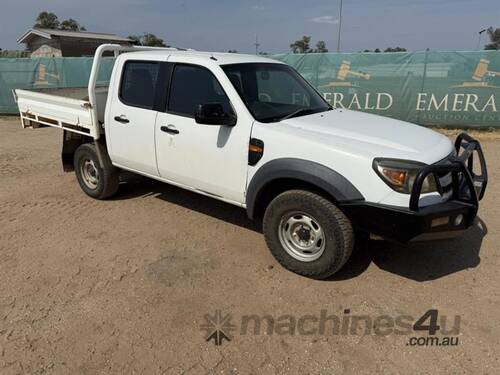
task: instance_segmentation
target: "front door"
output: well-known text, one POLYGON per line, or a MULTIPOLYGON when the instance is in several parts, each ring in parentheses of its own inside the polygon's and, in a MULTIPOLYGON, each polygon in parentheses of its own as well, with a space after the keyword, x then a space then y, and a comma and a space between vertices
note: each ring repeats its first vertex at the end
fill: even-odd
POLYGON ((212 71, 204 67, 188 64, 174 64, 166 113, 158 113, 156 124, 156 141, 158 168, 162 178, 232 201, 243 203, 247 169, 248 147, 251 125, 247 120, 239 119, 234 127, 219 125, 203 125, 195 122, 195 111, 199 104, 220 103, 226 111, 234 111, 226 92, 212 71))

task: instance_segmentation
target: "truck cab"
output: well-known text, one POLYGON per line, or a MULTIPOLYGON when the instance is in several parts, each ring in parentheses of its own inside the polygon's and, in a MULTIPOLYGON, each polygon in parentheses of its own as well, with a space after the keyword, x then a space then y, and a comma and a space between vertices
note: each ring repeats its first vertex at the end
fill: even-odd
POLYGON ((96 199, 106 199, 118 191, 120 171, 126 170, 168 183, 242 207, 252 219, 262 220, 266 243, 277 260, 288 269, 307 277, 326 278, 338 271, 349 259, 356 236, 369 234, 375 237, 402 242, 430 238, 455 237, 472 225, 487 184, 486 164, 479 142, 464 133, 452 144, 448 138, 427 128, 392 119, 333 107, 294 69, 283 63, 259 56, 103 45, 96 53, 86 98, 69 98, 41 92, 16 91, 23 127, 54 126, 64 130, 62 159, 65 170, 74 170, 84 192, 96 199), (97 88, 98 70, 103 54, 113 50, 116 59, 108 88, 97 88))
POLYGON ((109 155, 114 165, 120 168, 130 170, 214 196, 235 204, 244 205, 247 176, 248 145, 254 121, 231 82, 220 66, 220 61, 242 61, 238 55, 218 58, 213 54, 182 51, 147 51, 121 55, 117 58, 109 89, 113 94, 108 96, 105 118, 105 131, 109 155), (203 106, 202 113, 197 113, 199 104, 203 106))

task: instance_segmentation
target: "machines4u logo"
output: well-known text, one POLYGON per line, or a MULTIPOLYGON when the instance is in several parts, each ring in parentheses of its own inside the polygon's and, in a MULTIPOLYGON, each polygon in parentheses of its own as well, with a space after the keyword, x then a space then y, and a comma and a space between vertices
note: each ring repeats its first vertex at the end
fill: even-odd
POLYGON ((322 309, 318 313, 301 315, 286 314, 277 316, 270 314, 259 315, 255 314, 242 315, 233 325, 231 314, 223 314, 219 309, 213 314, 204 314, 204 323, 200 325, 201 330, 205 333, 204 337, 207 342, 211 341, 217 346, 223 345, 224 341, 229 342, 233 339, 233 333, 240 336, 255 335, 277 335, 281 336, 286 335, 292 336, 297 335, 309 336, 313 335, 356 336, 360 335, 387 336, 410 336, 404 344, 408 346, 457 346, 459 342, 461 316, 455 315, 451 321, 450 317, 439 313, 437 309, 430 309, 417 318, 407 314, 393 316, 387 315, 372 316, 363 314, 355 314, 349 309, 345 309, 339 314, 330 314, 326 309, 322 309))
POLYGON ((220 310, 216 310, 214 315, 208 314, 204 314, 205 323, 200 326, 201 330, 206 332, 205 339, 207 341, 213 341, 216 346, 220 346, 223 342, 225 340, 229 342, 233 339, 232 332, 236 330, 236 326, 230 322, 232 318, 231 314, 227 314, 223 315, 220 310))

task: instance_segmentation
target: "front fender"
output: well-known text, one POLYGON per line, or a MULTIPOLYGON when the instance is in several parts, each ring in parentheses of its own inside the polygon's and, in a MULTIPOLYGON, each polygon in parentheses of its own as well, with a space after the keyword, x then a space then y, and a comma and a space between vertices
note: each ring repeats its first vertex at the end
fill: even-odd
POLYGON ((301 159, 291 158, 283 158, 270 161, 262 166, 258 170, 253 176, 248 186, 246 196, 246 203, 247 213, 250 218, 254 217, 256 206, 260 198, 261 193, 267 185, 273 181, 280 179, 293 179, 314 185, 330 194, 336 202, 347 202, 363 200, 365 199, 355 186, 344 177, 337 172, 323 165, 314 162, 301 159))

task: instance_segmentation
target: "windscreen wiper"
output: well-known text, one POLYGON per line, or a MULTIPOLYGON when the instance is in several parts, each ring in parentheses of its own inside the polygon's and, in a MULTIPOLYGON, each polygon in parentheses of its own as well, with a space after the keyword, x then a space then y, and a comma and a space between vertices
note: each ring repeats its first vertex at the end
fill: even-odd
MULTIPOLYGON (((281 117, 279 121, 303 115, 311 114, 321 110, 321 108, 300 108, 296 110, 287 115, 281 117)), ((325 109, 325 110, 329 110, 332 108, 327 108, 329 109, 325 109)))

